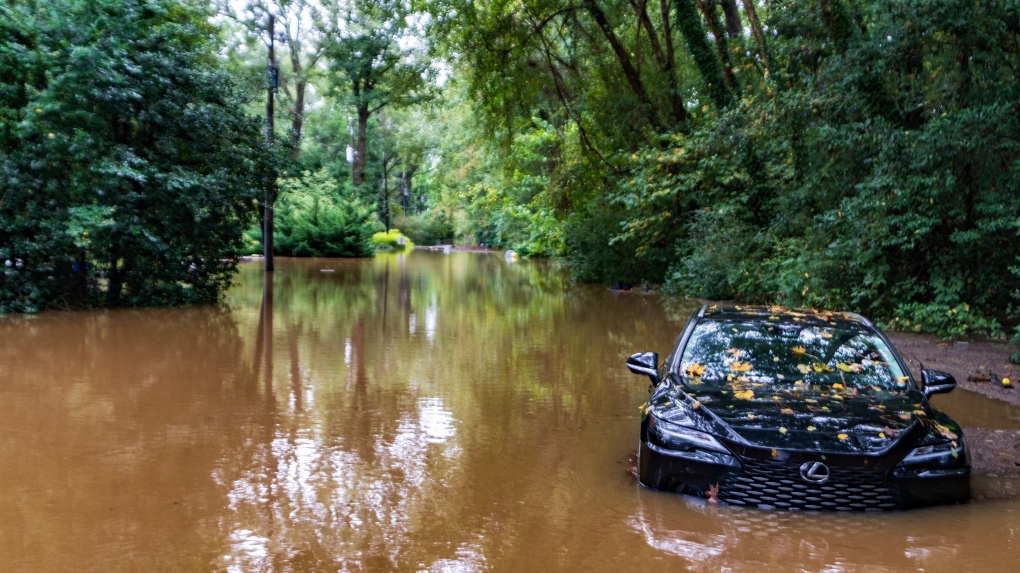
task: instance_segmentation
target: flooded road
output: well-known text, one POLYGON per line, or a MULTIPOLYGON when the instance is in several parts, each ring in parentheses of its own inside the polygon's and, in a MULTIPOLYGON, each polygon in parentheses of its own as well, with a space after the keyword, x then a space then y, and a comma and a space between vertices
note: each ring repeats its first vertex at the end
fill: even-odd
MULTIPOLYGON (((984 571, 1020 570, 1020 502, 1016 497, 892 514, 790 514, 709 506, 700 501, 642 489, 627 472, 638 440, 639 406, 647 395, 645 381, 627 372, 622 363, 632 351, 653 350, 665 355, 693 307, 648 296, 615 296, 603 288, 571 285, 566 274, 543 262, 508 264, 498 255, 417 252, 365 260, 280 260, 270 289, 264 283, 259 262, 242 265, 240 280, 221 307, 55 313, 0 318, 0 571, 452 571, 984 571)), ((1020 427, 1017 410, 961 390, 937 400, 965 426, 1013 431, 1020 427)), ((978 476, 974 492, 1015 493, 1020 484, 992 476, 978 476)))

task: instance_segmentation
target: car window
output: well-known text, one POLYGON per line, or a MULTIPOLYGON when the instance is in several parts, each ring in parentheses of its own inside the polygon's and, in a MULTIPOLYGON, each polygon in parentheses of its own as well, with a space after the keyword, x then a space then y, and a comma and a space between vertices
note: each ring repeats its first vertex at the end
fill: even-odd
POLYGON ((679 372, 687 383, 712 387, 741 389, 749 385, 793 385, 807 392, 827 392, 834 388, 863 391, 871 390, 899 392, 906 388, 907 379, 890 349, 879 336, 862 330, 791 323, 771 323, 755 321, 710 321, 702 321, 695 329, 684 351, 679 372))

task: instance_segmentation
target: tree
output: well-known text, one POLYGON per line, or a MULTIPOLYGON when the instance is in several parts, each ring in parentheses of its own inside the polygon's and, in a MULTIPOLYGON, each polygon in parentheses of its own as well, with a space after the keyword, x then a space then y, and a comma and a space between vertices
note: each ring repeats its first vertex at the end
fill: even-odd
POLYGON ((173 304, 214 300, 232 280, 242 230, 252 221, 253 200, 269 166, 260 134, 262 122, 243 113, 246 103, 216 56, 218 46, 208 7, 191 0, 56 0, 52 2, 14 2, 0 6, 0 158, 0 262, 0 311, 36 311, 51 307, 173 304))
POLYGON ((406 15, 401 3, 391 0, 355 0, 348 8, 343 25, 338 29, 332 45, 327 53, 335 92, 347 100, 356 113, 357 120, 355 154, 352 170, 352 183, 359 187, 365 180, 366 135, 369 118, 386 107, 421 101, 427 94, 429 84, 425 76, 430 70, 428 61, 420 49, 400 45, 411 40, 406 15))
POLYGON ((340 3, 336 0, 248 0, 239 13, 234 13, 227 4, 226 11, 242 23, 249 32, 265 42, 269 41, 266 23, 271 13, 276 19, 276 37, 286 46, 289 66, 281 69, 280 84, 290 120, 290 136, 294 158, 299 151, 304 128, 306 108, 306 94, 313 79, 319 72, 319 64, 335 37, 340 3))

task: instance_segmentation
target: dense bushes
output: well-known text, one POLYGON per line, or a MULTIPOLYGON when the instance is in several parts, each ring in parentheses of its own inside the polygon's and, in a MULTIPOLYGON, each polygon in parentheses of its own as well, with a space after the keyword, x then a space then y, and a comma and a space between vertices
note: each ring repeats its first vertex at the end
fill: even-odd
POLYGON ((0 263, 0 312, 41 310, 45 308, 96 305, 159 305, 214 300, 232 278, 242 230, 251 222, 254 192, 265 170, 259 123, 243 113, 246 102, 235 90, 216 57, 217 42, 207 8, 186 0, 55 0, 41 3, 16 0, 0 5, 0 263))
POLYGON ((776 73, 775 94, 750 94, 691 132, 678 134, 665 145, 646 148, 631 159, 631 177, 613 197, 630 215, 624 234, 648 245, 677 244, 677 259, 666 279, 671 290, 704 297, 783 302, 794 305, 861 309, 895 327, 959 336, 974 332, 997 333, 1018 283, 1010 269, 1020 255, 1020 123, 1018 97, 1017 5, 962 6, 954 2, 936 0, 912 3, 877 3, 858 15, 855 27, 839 38, 818 8, 792 2, 769 18, 778 34, 774 47, 784 67, 776 73), (805 35, 820 26, 827 35, 805 35))
POLYGON ((975 332, 997 334, 1012 322, 1020 285, 1020 61, 1020 2, 1014 0, 962 3, 955 0, 801 2, 777 0, 735 3, 674 1, 672 33, 658 14, 634 14, 623 1, 589 0, 576 10, 537 0, 517 19, 512 8, 496 3, 471 4, 451 34, 472 58, 466 72, 481 100, 471 110, 483 118, 498 144, 484 158, 465 145, 461 163, 486 175, 451 173, 465 183, 454 196, 497 243, 531 245, 538 230, 547 244, 560 244, 579 279, 603 281, 663 280, 667 291, 708 298, 860 310, 892 327, 960 336, 975 332), (482 31, 516 48, 495 52, 477 41, 482 31), (663 47, 669 41, 684 53, 673 65, 663 47), (716 4, 728 5, 725 32, 716 4), (613 30, 638 29, 633 41, 613 30), (757 5, 762 26, 747 12, 757 5))
POLYGON ((397 217, 393 223, 410 239, 416 244, 427 245, 450 244, 454 238, 454 231, 453 227, 446 218, 439 214, 427 213, 406 216, 402 215, 397 217))

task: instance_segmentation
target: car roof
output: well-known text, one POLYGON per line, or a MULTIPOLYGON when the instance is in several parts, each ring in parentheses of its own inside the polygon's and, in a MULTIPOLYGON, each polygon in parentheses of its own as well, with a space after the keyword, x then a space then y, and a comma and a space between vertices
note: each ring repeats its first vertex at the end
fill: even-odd
POLYGON ((705 306, 699 314, 703 319, 726 321, 757 321, 782 322, 864 330, 872 330, 874 327, 871 322, 856 313, 813 309, 792 309, 777 305, 752 305, 714 304, 705 306))

